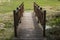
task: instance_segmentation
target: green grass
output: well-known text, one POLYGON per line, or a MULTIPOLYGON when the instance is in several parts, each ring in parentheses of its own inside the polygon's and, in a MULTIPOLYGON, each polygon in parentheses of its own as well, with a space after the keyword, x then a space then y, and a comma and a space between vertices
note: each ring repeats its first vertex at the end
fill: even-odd
POLYGON ((23 2, 24 2, 25 10, 32 10, 33 8, 33 2, 35 2, 39 5, 44 7, 45 6, 52 6, 56 7, 59 6, 60 8, 60 1, 54 0, 11 0, 10 4, 9 2, 2 2, 0 5, 0 13, 10 12, 14 10, 15 8, 16 10, 16 6, 17 7, 23 2))
POLYGON ((0 3, 3 5, 0 5, 0 13, 3 13, 13 11, 19 4, 20 3, 12 0, 9 4, 8 2, 0 3))

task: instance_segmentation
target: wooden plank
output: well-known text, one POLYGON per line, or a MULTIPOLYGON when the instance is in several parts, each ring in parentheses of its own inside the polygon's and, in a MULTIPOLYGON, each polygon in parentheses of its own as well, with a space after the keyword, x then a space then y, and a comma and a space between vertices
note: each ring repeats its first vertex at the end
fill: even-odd
POLYGON ((18 26, 18 30, 17 31, 19 39, 26 40, 43 40, 44 39, 42 33, 43 35, 42 31, 43 32, 41 28, 40 29, 35 18, 35 14, 34 16, 33 13, 31 13, 27 12, 29 13, 24 13, 22 20, 22 23, 18 26))

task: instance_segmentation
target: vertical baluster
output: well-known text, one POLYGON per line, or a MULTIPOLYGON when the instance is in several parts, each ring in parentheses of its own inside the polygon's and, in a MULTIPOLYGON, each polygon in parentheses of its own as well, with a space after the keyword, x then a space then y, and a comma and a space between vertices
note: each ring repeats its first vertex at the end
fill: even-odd
POLYGON ((46 21, 46 10, 44 10, 44 17, 43 15, 44 19, 43 28, 43 36, 45 37, 46 36, 45 33, 46 21))
POLYGON ((16 11, 14 9, 13 13, 14 17, 14 29, 15 35, 14 33, 15 37, 17 37, 17 32, 16 28, 17 24, 16 19, 16 11))

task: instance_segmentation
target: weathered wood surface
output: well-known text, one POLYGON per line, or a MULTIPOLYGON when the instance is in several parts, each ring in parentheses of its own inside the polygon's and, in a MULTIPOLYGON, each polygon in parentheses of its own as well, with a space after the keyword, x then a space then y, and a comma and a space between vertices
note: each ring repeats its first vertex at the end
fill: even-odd
POLYGON ((42 25, 43 29, 43 36, 45 37, 46 36, 45 33, 46 21, 46 10, 42 10, 42 7, 38 6, 39 5, 34 2, 34 9, 35 15, 36 15, 38 19, 38 23, 40 23, 42 25))
POLYGON ((44 40, 43 36, 43 32, 41 28, 39 26, 35 17, 34 13, 30 12, 24 12, 23 16, 21 20, 22 20, 20 24, 19 23, 17 33, 18 37, 14 40, 44 40))

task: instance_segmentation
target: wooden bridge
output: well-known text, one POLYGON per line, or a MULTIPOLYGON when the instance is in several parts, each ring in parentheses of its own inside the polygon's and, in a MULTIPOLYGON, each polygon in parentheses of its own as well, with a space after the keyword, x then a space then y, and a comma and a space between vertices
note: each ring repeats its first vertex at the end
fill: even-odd
POLYGON ((44 40, 44 38, 46 35, 45 36, 45 32, 46 18, 46 10, 41 10, 43 9, 34 2, 34 7, 33 5, 34 9, 34 12, 28 12, 24 11, 24 3, 21 4, 17 9, 13 11, 14 17, 14 28, 15 36, 14 40, 44 40))

